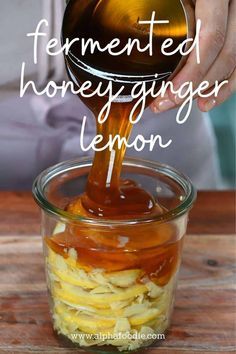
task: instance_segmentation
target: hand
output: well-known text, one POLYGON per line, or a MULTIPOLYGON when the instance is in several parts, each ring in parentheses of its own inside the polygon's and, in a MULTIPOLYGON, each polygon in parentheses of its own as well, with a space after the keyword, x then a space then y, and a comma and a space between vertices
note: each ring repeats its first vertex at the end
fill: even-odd
MULTIPOLYGON (((200 36, 200 42, 201 64, 197 64, 196 59, 196 53, 193 51, 190 55, 185 65, 173 80, 174 88, 178 89, 184 82, 189 81, 193 82, 194 89, 196 89, 202 81, 209 81, 210 87, 214 85, 216 80, 220 82, 224 80, 229 80, 228 84, 222 87, 217 97, 214 96, 206 98, 197 97, 198 106, 201 111, 206 112, 228 99, 236 91, 236 43, 235 39, 236 27, 236 0, 196 0, 195 14, 196 18, 202 21, 200 36)), ((158 113, 177 107, 180 103, 172 93, 168 92, 165 98, 158 97, 150 106, 153 112, 158 113)))

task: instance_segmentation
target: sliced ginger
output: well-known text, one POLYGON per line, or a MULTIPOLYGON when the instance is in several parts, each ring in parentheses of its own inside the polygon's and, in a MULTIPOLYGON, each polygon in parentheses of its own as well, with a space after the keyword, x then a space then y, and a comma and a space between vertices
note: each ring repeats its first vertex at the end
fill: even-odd
POLYGON ((138 268, 119 270, 121 271, 107 271, 106 269, 92 268, 81 263, 76 250, 72 248, 63 250, 63 255, 57 253, 54 248, 48 247, 47 267, 48 271, 51 292, 54 303, 53 315, 54 321, 54 325, 58 332, 63 334, 72 340, 84 346, 89 346, 93 344, 109 344, 116 346, 120 349, 141 347, 146 340, 133 341, 129 339, 116 339, 98 340, 94 341, 84 338, 71 339, 71 333, 80 333, 97 335, 98 333, 111 336, 117 333, 153 333, 159 328, 163 330, 168 326, 167 318, 171 302, 171 297, 173 289, 174 280, 165 287, 160 287, 150 279, 144 270, 138 268))

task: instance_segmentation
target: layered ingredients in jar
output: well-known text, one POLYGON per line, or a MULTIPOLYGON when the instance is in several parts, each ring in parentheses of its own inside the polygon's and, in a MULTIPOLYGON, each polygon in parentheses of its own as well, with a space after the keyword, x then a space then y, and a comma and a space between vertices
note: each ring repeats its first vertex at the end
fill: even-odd
MULTIPOLYGON (((85 347, 110 345, 120 350, 134 350, 152 343, 158 333, 163 334, 168 327, 173 300, 173 296, 181 255, 183 234, 176 222, 168 222, 158 217, 163 215, 168 211, 157 201, 156 192, 161 186, 155 185, 155 197, 136 182, 128 179, 122 180, 122 167, 127 145, 123 141, 128 141, 132 132, 133 122, 139 117, 138 96, 134 99, 130 96, 136 82, 140 83, 142 78, 163 72, 166 81, 180 63, 181 55, 176 55, 164 61, 160 55, 161 43, 168 33, 172 34, 176 45, 180 44, 187 36, 186 16, 179 1, 174 1, 174 7, 177 14, 168 24, 164 32, 159 32, 156 26, 154 31, 155 55, 151 57, 148 53, 134 51, 128 55, 110 57, 107 53, 100 53, 97 49, 91 56, 81 54, 81 41, 74 41, 78 36, 87 39, 94 38, 104 44, 115 38, 121 37, 121 45, 131 38, 139 38, 142 45, 146 46, 150 40, 150 35, 144 24, 140 31, 139 18, 146 18, 156 9, 163 19, 172 7, 172 1, 164 2, 141 1, 138 6, 127 6, 126 2, 103 1, 75 1, 70 1, 64 16, 62 36, 63 43, 67 38, 75 43, 65 57, 68 74, 77 88, 91 80, 91 84, 80 97, 87 107, 93 112, 99 139, 83 195, 76 194, 77 180, 73 180, 73 192, 74 200, 70 200, 65 209, 65 224, 57 224, 52 235, 45 235, 46 262, 48 285, 52 302, 52 312, 55 330, 73 342, 85 347), (111 84, 117 95, 110 102, 107 89, 111 84), (111 137, 114 141, 111 149, 105 148, 111 137), (96 88, 99 83, 104 94, 99 95, 96 88), (106 107, 109 102, 109 114, 106 118, 106 107), (69 218, 72 214, 78 218, 69 218), (120 89, 124 85, 122 95, 120 89), (151 222, 142 222, 147 219, 151 222)), ((151 103, 152 98, 149 94, 144 103, 146 107, 151 103)), ((65 174, 60 180, 68 187, 65 174)), ((152 82, 148 79, 148 88, 152 88, 152 82)), ((73 175, 74 169, 69 169, 68 174, 73 175)), ((56 194, 56 184, 51 192, 56 194)), ((60 189, 57 195, 64 195, 60 189)), ((141 99, 143 94, 141 89, 140 93, 141 99)))
MULTIPOLYGON (((177 226, 170 223, 150 225, 124 226, 105 228, 75 224, 61 224, 57 225, 52 236, 45 238, 47 279, 52 301, 52 313, 55 330, 75 343, 83 347, 111 345, 121 351, 126 350, 134 350, 150 344, 156 340, 158 334, 164 334, 168 326, 173 304, 173 297, 180 260, 183 239, 178 234, 177 226)), ((73 209, 76 204, 70 204, 73 209)))

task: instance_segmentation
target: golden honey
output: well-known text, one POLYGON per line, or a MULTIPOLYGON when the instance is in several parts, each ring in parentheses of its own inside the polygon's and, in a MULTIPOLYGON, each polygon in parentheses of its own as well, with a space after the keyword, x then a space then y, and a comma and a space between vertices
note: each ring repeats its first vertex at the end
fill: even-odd
MULTIPOLYGON (((134 180, 121 179, 122 165, 126 149, 115 144, 112 151, 107 150, 96 152, 88 178, 85 191, 68 202, 64 209, 68 213, 97 221, 104 220, 113 222, 123 220, 123 225, 98 228, 90 224, 63 222, 58 223, 52 235, 45 235, 47 277, 52 300, 52 310, 55 330, 80 346, 111 346, 121 351, 137 349, 153 342, 150 336, 156 333, 164 333, 168 327, 173 301, 173 294, 180 263, 184 232, 180 231, 179 223, 170 222, 136 223, 133 227, 125 224, 125 220, 154 219, 168 212, 168 208, 164 206, 134 180), (127 337, 117 339, 119 332, 127 337), (93 338, 87 335, 98 335, 93 338), (144 339, 139 339, 142 333, 144 339), (100 335, 107 335, 106 339, 100 335), (133 339, 128 336, 133 335, 133 339)), ((92 68, 100 71, 119 75, 142 76, 158 73, 170 73, 166 79, 170 79, 180 66, 181 58, 180 54, 164 58, 160 50, 161 44, 166 38, 171 37, 176 47, 188 37, 188 18, 182 2, 178 0, 163 1, 159 0, 124 1, 120 0, 71 0, 65 13, 62 38, 91 38, 105 45, 114 38, 120 38, 121 47, 130 39, 138 38, 143 48, 149 43, 149 26, 140 24, 140 20, 149 20, 154 10, 160 20, 168 19, 170 24, 154 26, 153 35, 153 56, 134 50, 130 56, 124 55, 111 57, 106 53, 96 52, 82 56, 80 42, 71 47, 70 55, 66 57, 66 63, 69 74, 77 86, 90 79, 94 88, 100 80, 105 87, 106 80, 80 68, 71 58, 76 58, 92 68)), ((103 144, 107 142, 110 135, 129 138, 133 127, 129 117, 134 101, 112 102, 109 118, 102 125, 96 118, 97 133, 102 135, 104 139, 103 144)), ((108 98, 95 96, 89 99, 81 98, 97 117, 108 98)), ((129 96, 132 84, 129 78, 124 85, 124 96, 129 96)), ((121 83, 114 81, 114 86, 117 90, 121 83)))

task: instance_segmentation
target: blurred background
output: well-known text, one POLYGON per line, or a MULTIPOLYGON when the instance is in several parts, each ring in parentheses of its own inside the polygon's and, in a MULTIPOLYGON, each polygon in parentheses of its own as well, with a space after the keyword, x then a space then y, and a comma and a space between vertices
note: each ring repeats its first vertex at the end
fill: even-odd
MULTIPOLYGON (((43 46, 46 40, 52 37, 59 37, 61 24, 64 8, 64 0, 0 0, 1 7, 0 16, 0 56, 1 60, 0 81, 0 189, 6 189, 23 190, 31 188, 32 182, 36 175, 49 166, 63 160, 84 155, 80 149, 78 140, 81 123, 81 118, 84 114, 91 115, 78 98, 68 95, 63 99, 56 97, 52 99, 36 96, 29 91, 23 98, 19 98, 20 75, 22 62, 26 62, 26 80, 34 80, 39 87, 44 87, 50 79, 59 82, 66 78, 63 57, 49 58, 43 54, 43 46), (34 31, 38 23, 43 18, 48 18, 49 24, 47 35, 39 44, 39 61, 37 66, 33 64, 33 41, 25 35, 34 31)), ((145 130, 148 122, 149 128, 146 134, 161 132, 167 138, 173 137, 173 145, 165 151, 156 150, 152 153, 145 151, 137 156, 171 164, 188 175, 199 189, 231 189, 235 187, 235 148, 236 126, 235 122, 236 102, 236 97, 234 96, 220 107, 215 109, 208 115, 200 115, 195 107, 188 123, 183 127, 177 126, 175 120, 175 114, 165 114, 160 118, 147 112, 143 125, 135 127, 134 135, 145 130)), ((95 133, 95 122, 91 116, 87 128, 88 142, 95 133)), ((135 155, 135 151, 129 151, 128 155, 135 155)))

